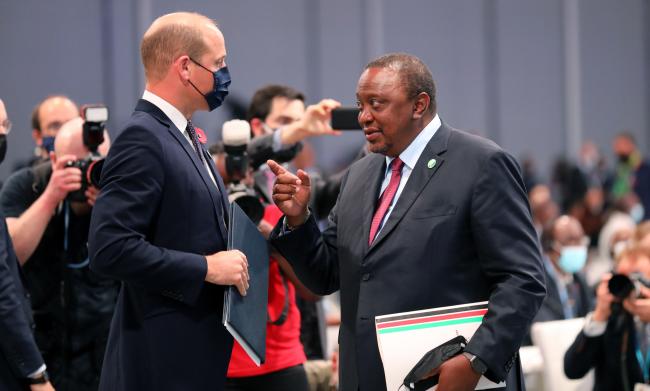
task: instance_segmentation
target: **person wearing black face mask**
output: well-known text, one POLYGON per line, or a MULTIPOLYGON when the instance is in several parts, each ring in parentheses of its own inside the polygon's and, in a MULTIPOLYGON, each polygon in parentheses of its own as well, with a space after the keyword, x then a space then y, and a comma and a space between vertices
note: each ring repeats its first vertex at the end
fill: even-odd
POLYGON ((637 146, 633 134, 624 132, 617 135, 613 142, 613 149, 618 159, 616 167, 614 182, 612 188, 612 196, 617 200, 631 192, 636 193, 644 210, 644 214, 639 214, 641 220, 646 220, 650 218, 650 162, 642 156, 637 146))
MULTIPOLYGON (((9 391, 29 390, 39 390, 46 391, 53 390, 46 371, 46 366, 37 346, 32 331, 33 320, 29 296, 24 286, 24 279, 20 266, 13 249, 3 214, 0 213, 0 336, 0 389, 9 391)), ((7 117, 4 103, 0 99, 0 164, 4 159, 7 147, 6 136, 11 128, 11 122, 7 117)))
POLYGON ((79 116, 79 112, 77 104, 64 95, 53 95, 44 99, 35 106, 32 112, 31 118, 32 136, 35 145, 33 155, 26 158, 19 159, 12 164, 12 173, 24 167, 33 167, 49 159, 49 155, 54 149, 54 143, 56 135, 63 124, 74 118, 79 116))
POLYGON ((102 191, 95 205, 90 227, 89 246, 91 269, 123 282, 112 324, 99 390, 158 390, 162 389, 213 390, 222 389, 234 340, 221 323, 224 287, 234 285, 244 296, 249 286, 247 263, 244 254, 236 250, 227 251, 227 213, 229 204, 223 182, 190 118, 197 111, 212 111, 218 107, 227 95, 230 79, 226 66, 226 50, 224 37, 214 21, 201 14, 181 12, 162 16, 154 21, 144 35, 140 46, 146 79, 145 93, 111 148, 102 170, 102 191))

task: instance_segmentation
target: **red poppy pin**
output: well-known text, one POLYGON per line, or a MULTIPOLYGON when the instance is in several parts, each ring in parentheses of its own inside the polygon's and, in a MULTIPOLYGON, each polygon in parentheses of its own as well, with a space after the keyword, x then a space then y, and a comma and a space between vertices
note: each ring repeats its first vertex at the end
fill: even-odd
POLYGON ((206 144, 207 142, 207 138, 205 133, 201 128, 195 127, 195 129, 199 143, 206 144))

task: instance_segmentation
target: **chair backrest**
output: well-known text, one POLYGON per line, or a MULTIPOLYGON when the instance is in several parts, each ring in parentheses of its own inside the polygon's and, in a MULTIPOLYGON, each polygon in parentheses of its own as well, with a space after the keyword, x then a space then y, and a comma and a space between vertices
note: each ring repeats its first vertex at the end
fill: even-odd
POLYGON ((552 321, 535 323, 532 327, 531 336, 534 344, 540 348, 544 362, 543 371, 544 378, 543 381, 545 390, 550 391, 587 391, 593 389, 594 381, 593 368, 584 378, 577 380, 571 380, 566 377, 564 373, 564 355, 584 325, 584 318, 575 318, 566 320, 552 321))

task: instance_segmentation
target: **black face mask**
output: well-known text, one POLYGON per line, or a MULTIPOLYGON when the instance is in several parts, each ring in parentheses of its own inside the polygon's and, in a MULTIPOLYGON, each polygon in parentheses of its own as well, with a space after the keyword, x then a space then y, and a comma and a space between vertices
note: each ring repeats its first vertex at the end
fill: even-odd
POLYGON ((0 134, 0 162, 1 164, 4 160, 6 154, 7 148, 7 144, 6 135, 4 134, 0 134))
POLYGON ((625 164, 627 164, 628 163, 630 159, 630 155, 626 154, 619 154, 618 157, 619 162, 625 164))

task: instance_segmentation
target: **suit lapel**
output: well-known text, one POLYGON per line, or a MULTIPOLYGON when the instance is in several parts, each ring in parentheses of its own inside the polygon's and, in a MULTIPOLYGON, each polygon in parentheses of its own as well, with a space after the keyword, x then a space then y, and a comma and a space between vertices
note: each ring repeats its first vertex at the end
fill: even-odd
POLYGON ((368 240, 370 233, 371 224, 381 187, 385 174, 386 167, 384 155, 378 154, 374 154, 368 166, 365 171, 368 173, 360 184, 359 192, 363 194, 363 208, 362 212, 363 220, 363 236, 362 240, 363 244, 363 253, 366 254, 368 250, 368 240))
MULTIPOLYGON (((215 213, 219 222, 219 227, 224 238, 227 238, 227 232, 224 223, 226 209, 223 208, 224 202, 218 194, 217 188, 223 195, 225 191, 220 176, 216 174, 216 170, 212 171, 215 175, 215 179, 220 186, 215 186, 204 166, 200 161, 197 153, 169 118, 155 105, 145 100, 141 99, 136 106, 136 111, 142 111, 150 114, 160 122, 165 125, 172 136, 179 144, 186 153, 197 171, 209 192, 215 213)), ((205 157, 205 152, 200 144, 199 144, 203 152, 205 157)), ((210 157, 208 163, 213 162, 210 157)))
POLYGON ((441 155, 447 150, 447 146, 450 130, 443 123, 434 136, 429 142, 423 151, 411 173, 407 183, 383 227, 370 247, 368 253, 378 246, 395 228, 418 197, 427 184, 444 163, 444 159, 441 155), (428 163, 431 159, 435 159, 435 165, 430 168, 428 163))
POLYGON ((222 207, 224 228, 225 230, 228 225, 229 212, 230 204, 226 188, 222 178, 218 173, 214 162, 209 152, 204 148, 203 144, 199 144, 202 151, 204 157, 208 163, 209 168, 217 184, 217 187, 221 196, 222 207))

